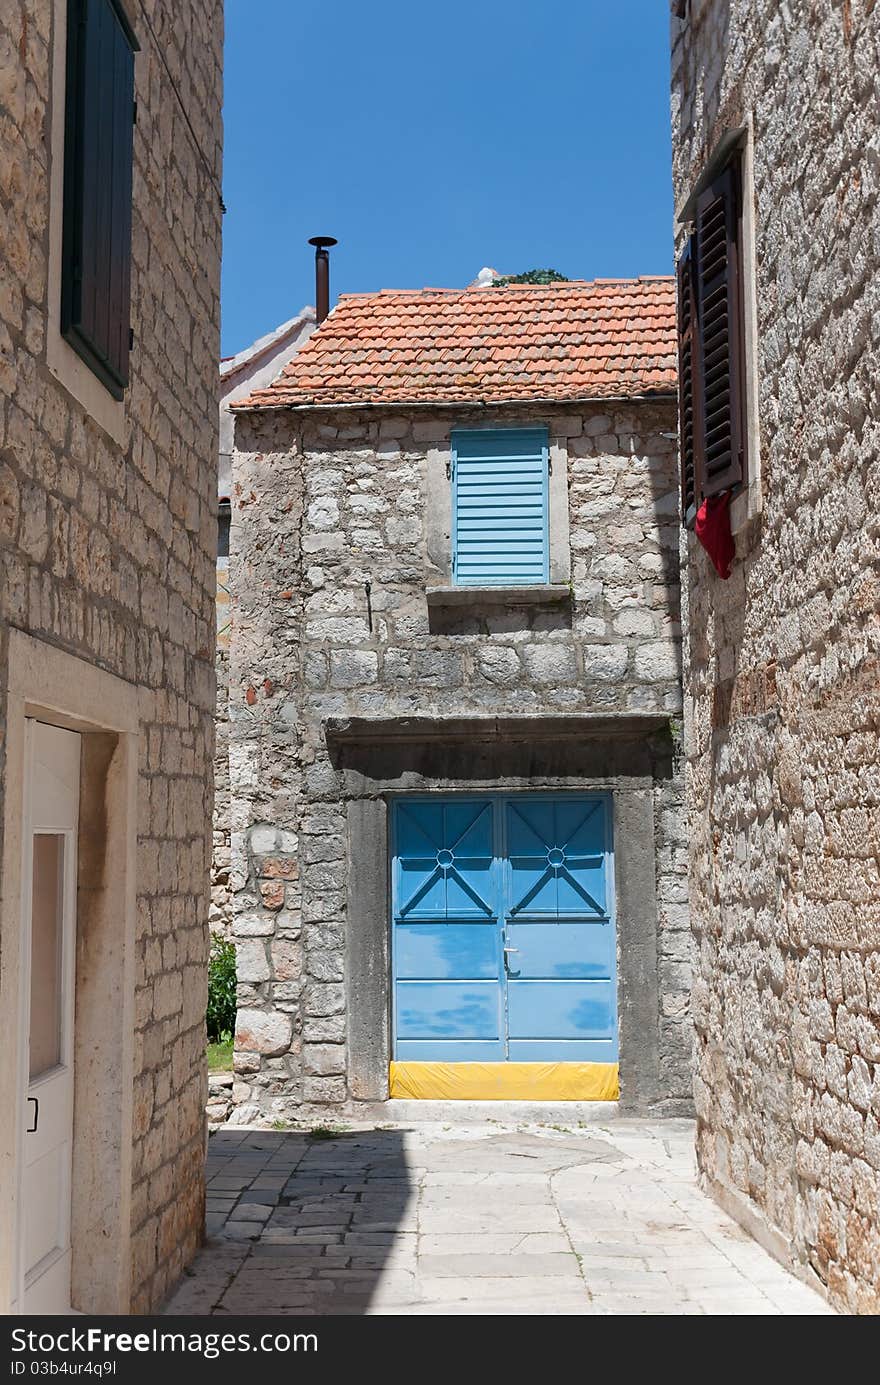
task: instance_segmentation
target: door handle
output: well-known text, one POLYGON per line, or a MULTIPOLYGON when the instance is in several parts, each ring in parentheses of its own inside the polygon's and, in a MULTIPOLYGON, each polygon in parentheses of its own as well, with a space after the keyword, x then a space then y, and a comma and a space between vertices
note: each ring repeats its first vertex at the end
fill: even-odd
POLYGON ((505 953, 518 953, 519 949, 515 947, 505 945, 503 949, 505 953))
POLYGON ((28 1104, 29 1103, 33 1102, 35 1108, 34 1113, 34 1122, 32 1126, 27 1127, 26 1133, 36 1133, 37 1131, 39 1118, 39 1100, 35 1097, 27 1097, 28 1104))

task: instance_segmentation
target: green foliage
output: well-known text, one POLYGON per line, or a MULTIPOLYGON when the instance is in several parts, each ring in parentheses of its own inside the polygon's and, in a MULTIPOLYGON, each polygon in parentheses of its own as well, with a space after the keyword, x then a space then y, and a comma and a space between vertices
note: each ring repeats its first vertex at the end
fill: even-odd
POLYGON ((512 284, 521 284, 544 285, 559 282, 570 282, 568 278, 550 267, 542 269, 533 269, 519 274, 499 277, 493 282, 496 287, 512 284))
POLYGON ((234 944, 217 937, 213 937, 209 958, 208 1001, 206 1019, 208 1040, 212 1043, 220 1043, 230 1040, 234 1032, 236 1012, 236 954, 234 944))
POLYGON ((231 1036, 220 1042, 207 1044, 207 1052, 208 1068, 209 1072, 230 1072, 233 1067, 233 1041, 231 1036))

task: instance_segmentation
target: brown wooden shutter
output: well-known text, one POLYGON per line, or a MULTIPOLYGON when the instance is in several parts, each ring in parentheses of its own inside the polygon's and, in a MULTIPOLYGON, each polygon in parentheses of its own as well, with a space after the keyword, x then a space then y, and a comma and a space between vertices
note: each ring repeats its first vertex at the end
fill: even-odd
POLYGON ((121 398, 129 377, 132 190, 135 40, 123 13, 114 0, 71 0, 68 12, 68 31, 63 258, 61 328, 65 337, 115 397, 121 398))
POLYGON ((679 439, 681 470, 681 510, 683 522, 689 526, 693 523, 700 493, 702 478, 702 430, 699 417, 699 391, 696 378, 697 362, 693 239, 689 239, 677 264, 679 392, 679 439))
POLYGON ((729 164, 698 197, 696 209, 696 316, 698 327, 698 374, 703 441, 702 495, 714 496, 742 482, 745 476, 742 351, 743 340, 740 254, 739 185, 738 163, 729 164))

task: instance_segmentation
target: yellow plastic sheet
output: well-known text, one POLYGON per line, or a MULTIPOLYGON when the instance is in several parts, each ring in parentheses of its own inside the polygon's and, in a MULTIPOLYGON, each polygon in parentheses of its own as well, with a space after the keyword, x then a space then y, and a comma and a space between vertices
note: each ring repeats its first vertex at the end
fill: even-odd
POLYGON ((619 1096, 619 1072, 617 1063, 515 1063, 453 1063, 392 1061, 390 1065, 390 1097, 395 1098, 461 1100, 537 1100, 616 1101, 619 1096))

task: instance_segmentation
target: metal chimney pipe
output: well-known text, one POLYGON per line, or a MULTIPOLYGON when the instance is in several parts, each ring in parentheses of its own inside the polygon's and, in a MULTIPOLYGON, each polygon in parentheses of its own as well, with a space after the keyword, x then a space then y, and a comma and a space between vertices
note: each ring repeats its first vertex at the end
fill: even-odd
POLYGON ((328 248, 338 244, 336 238, 324 236, 317 236, 309 239, 309 244, 315 246, 316 302, 316 317, 318 326, 324 321, 330 311, 329 286, 329 257, 328 248))

